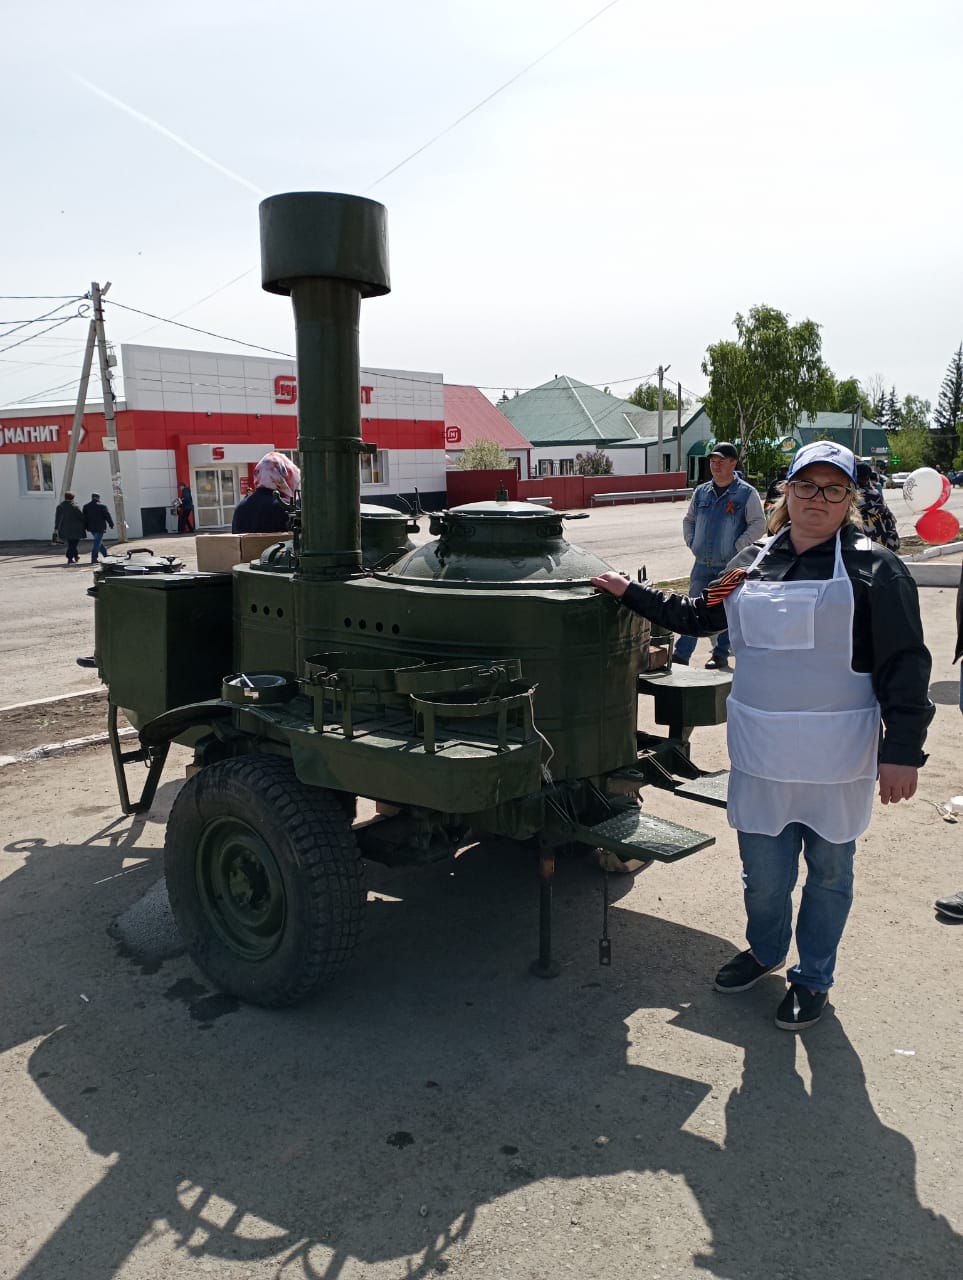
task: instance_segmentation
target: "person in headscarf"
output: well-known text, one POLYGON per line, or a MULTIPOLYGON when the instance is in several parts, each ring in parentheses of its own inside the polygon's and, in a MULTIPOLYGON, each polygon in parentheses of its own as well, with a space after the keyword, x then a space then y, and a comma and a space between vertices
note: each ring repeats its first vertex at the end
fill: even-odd
POLYGON ((290 511, 301 484, 300 470, 288 457, 276 451, 269 451, 256 465, 254 471, 255 488, 235 508, 232 523, 232 533, 283 532, 287 530, 290 511))

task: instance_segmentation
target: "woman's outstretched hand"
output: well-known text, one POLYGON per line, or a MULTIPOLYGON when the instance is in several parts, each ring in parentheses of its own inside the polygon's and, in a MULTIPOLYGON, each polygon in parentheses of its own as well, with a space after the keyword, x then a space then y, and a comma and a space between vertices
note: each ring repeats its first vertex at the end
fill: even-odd
POLYGON ((618 598, 623 595, 629 584, 629 580, 620 574, 611 571, 591 578, 591 585, 601 591, 609 593, 618 598))

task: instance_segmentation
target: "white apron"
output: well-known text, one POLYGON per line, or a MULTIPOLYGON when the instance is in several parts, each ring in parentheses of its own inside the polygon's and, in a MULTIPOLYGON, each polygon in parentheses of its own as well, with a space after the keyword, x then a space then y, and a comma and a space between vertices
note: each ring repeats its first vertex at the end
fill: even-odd
MULTIPOLYGON (((729 826, 748 832, 777 835, 791 822, 802 822, 834 844, 855 840, 870 823, 877 772, 880 710, 869 675, 852 671, 853 588, 842 561, 840 537, 837 531, 833 578, 823 581, 744 581, 725 601, 729 632, 736 663, 732 689, 727 705, 727 732, 731 768, 727 808, 729 826)), ((758 565, 783 532, 765 543, 751 567, 758 565)))

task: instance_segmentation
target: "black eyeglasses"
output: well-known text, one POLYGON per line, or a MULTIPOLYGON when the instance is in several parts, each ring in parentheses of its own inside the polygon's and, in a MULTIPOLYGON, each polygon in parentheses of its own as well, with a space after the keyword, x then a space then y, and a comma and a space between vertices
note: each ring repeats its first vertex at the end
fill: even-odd
POLYGON ((854 491, 850 486, 839 484, 832 484, 823 486, 807 480, 793 480, 787 482, 794 490, 797 497, 806 500, 811 500, 821 493, 828 503, 837 504, 846 500, 854 491))

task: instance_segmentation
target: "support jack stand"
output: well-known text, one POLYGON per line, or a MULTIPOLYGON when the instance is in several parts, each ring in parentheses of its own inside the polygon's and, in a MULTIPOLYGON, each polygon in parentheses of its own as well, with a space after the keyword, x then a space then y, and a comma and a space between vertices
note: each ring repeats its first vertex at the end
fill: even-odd
POLYGON ((108 703, 108 734, 115 774, 122 811, 126 815, 147 812, 150 808, 168 755, 170 744, 169 740, 156 747, 140 746, 137 750, 122 751, 117 725, 118 708, 114 703, 108 703), (139 801, 131 803, 124 765, 134 761, 142 762, 148 765, 147 776, 139 801))
POLYGON ((530 966, 530 971, 536 976, 543 978, 554 978, 560 974, 560 966, 551 957, 552 886, 555 869, 555 858, 554 851, 544 845, 539 846, 539 877, 540 887, 539 910, 539 956, 530 966))

